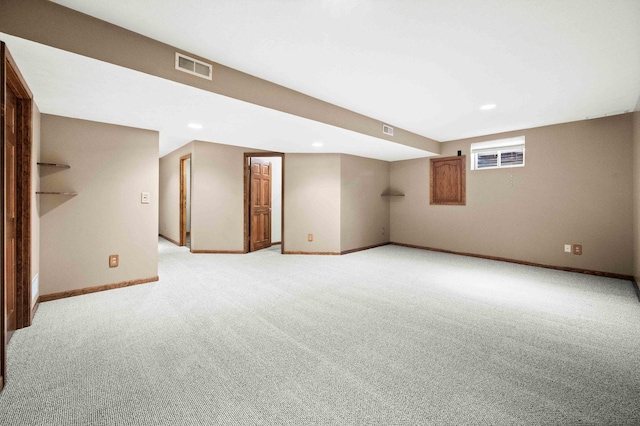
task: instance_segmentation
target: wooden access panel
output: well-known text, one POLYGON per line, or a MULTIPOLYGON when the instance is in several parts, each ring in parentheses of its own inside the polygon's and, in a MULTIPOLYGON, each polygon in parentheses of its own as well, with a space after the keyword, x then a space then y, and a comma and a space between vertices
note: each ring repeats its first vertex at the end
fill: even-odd
POLYGON ((250 171, 250 251, 254 251, 269 247, 271 246, 271 177, 272 172, 271 163, 259 159, 251 158, 250 171))
POLYGON ((430 188, 430 204, 435 205, 466 205, 466 156, 457 156, 453 157, 435 158, 431 159, 430 188))

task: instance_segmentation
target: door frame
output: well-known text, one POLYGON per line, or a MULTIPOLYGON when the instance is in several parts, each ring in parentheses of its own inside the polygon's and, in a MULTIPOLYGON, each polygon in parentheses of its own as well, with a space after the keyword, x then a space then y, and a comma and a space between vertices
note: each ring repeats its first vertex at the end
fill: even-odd
MULTIPOLYGON (((187 190, 186 167, 186 161, 191 160, 192 156, 190 153, 180 157, 180 205, 179 209, 180 215, 179 234, 179 246, 186 246, 187 234, 187 190)), ((190 175, 193 165, 191 162, 190 175)))
POLYGON ((249 234, 248 239, 250 252, 256 251, 271 247, 272 243, 273 201, 273 164, 270 159, 254 157, 250 157, 248 161, 249 170, 249 214, 247 219, 249 224, 249 234), (264 184, 265 172, 264 167, 268 168, 268 196, 269 200, 263 199, 264 184), (258 229, 254 229, 253 226, 259 227, 261 226, 269 229, 262 229, 267 235, 258 236, 258 229), (258 166, 259 186, 255 186, 256 173, 255 166, 258 166), (264 209, 266 203, 268 203, 268 214, 264 209), (267 224, 265 220, 265 213, 267 214, 269 223, 267 224), (257 198, 253 196, 256 191, 257 198), (257 202, 259 202, 259 209, 255 210, 258 207, 257 202), (256 214, 261 215, 256 219, 256 214), (262 238, 268 235, 267 239, 262 238), (265 243, 268 238, 268 244, 265 243))
POLYGON ((244 183, 244 235, 243 239, 244 243, 244 253, 249 253, 250 244, 249 239, 249 226, 250 204, 250 160, 253 156, 257 158, 264 157, 281 157, 281 203, 281 254, 284 254, 285 250, 285 241, 284 237, 285 233, 285 190, 285 153, 269 152, 252 152, 250 153, 244 153, 243 165, 244 183))
MULTIPOLYGON (((6 94, 9 87, 13 91, 17 99, 16 178, 17 176, 16 202, 16 329, 30 326, 32 321, 31 288, 31 205, 32 178, 31 167, 33 129, 32 124, 32 102, 33 96, 4 42, 0 42, 0 99, 3 113, 6 109, 6 94)), ((0 262, 2 266, 2 272, 0 276, 0 297, 2 307, 0 317, 0 350, 1 354, 0 367, 0 390, 6 382, 6 342, 5 297, 6 285, 5 281, 4 246, 5 233, 4 222, 0 220, 0 237, 3 242, 0 246, 0 262)), ((0 149, 0 208, 3 212, 5 205, 4 176, 4 149, 0 149)), ((4 145, 5 133, 5 117, 4 112, 0 117, 0 139, 4 145)))

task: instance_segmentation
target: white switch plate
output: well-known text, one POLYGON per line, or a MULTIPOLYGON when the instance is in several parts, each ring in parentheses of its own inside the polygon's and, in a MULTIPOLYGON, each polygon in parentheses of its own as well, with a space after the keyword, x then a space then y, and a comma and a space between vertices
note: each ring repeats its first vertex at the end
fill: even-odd
POLYGON ((572 246, 569 244, 565 244, 564 247, 564 252, 567 253, 571 253, 572 251, 572 246))
POLYGON ((144 204, 149 204, 150 202, 150 193, 148 192, 141 192, 141 203, 144 204))

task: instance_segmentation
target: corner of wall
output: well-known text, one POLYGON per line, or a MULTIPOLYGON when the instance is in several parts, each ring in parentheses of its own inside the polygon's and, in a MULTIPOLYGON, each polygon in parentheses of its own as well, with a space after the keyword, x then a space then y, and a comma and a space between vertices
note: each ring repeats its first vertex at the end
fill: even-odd
POLYGON ((163 156, 159 160, 159 209, 158 234, 163 236, 173 241, 179 241, 179 204, 177 200, 179 200, 180 169, 179 162, 180 157, 188 154, 192 154, 192 176, 195 162, 195 149, 196 141, 192 141, 163 156))
POLYGON ((341 252, 346 252, 368 248, 386 244, 390 242, 390 199, 381 195, 388 189, 390 178, 390 163, 385 161, 342 154, 340 172, 340 242, 341 252))

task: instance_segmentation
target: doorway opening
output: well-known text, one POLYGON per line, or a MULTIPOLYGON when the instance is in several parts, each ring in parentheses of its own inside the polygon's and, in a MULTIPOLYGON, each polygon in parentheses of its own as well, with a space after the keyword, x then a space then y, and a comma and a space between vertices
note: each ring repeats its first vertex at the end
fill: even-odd
POLYGON ((2 197, 0 197, 2 216, 0 254, 3 270, 1 275, 0 298, 3 312, 0 316, 0 390, 6 381, 6 346, 15 330, 31 325, 32 315, 31 276, 31 190, 32 124, 32 100, 33 96, 5 44, 0 41, 0 96, 3 113, 0 120, 0 136, 3 146, 0 150, 0 174, 2 197))
POLYGON ((244 249, 245 253, 256 251, 280 244, 280 253, 284 252, 284 154, 280 153, 244 153, 244 249))
POLYGON ((180 158, 180 238, 179 245, 191 249, 191 154, 188 154, 180 158))

